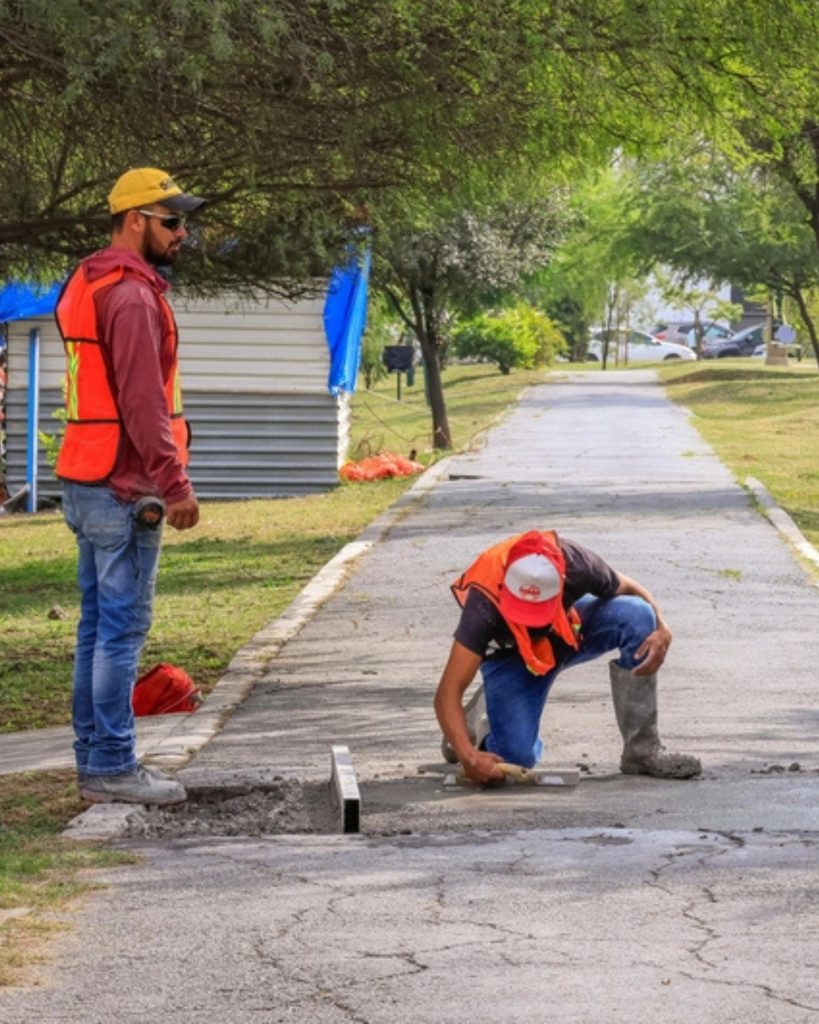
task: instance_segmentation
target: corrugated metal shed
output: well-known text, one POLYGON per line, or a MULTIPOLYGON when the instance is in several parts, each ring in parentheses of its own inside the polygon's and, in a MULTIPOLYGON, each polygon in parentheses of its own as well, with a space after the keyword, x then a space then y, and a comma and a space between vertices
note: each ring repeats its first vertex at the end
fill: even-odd
MULTIPOLYGON (((349 425, 349 403, 346 396, 334 397, 327 389, 330 360, 323 327, 323 296, 293 302, 271 299, 254 302, 229 295, 210 300, 176 299, 174 304, 181 337, 180 358, 186 412, 193 431, 190 471, 197 494, 203 498, 234 498, 282 496, 327 490, 338 482, 337 471, 346 449, 349 425)), ((65 371, 63 347, 52 317, 13 322, 8 325, 9 357, 7 404, 7 486, 11 494, 25 483, 29 332, 34 326, 40 329, 40 429, 53 435, 60 427, 52 412, 62 406, 62 381, 65 371)), ((57 496, 61 489, 41 451, 39 492, 44 498, 57 496)))

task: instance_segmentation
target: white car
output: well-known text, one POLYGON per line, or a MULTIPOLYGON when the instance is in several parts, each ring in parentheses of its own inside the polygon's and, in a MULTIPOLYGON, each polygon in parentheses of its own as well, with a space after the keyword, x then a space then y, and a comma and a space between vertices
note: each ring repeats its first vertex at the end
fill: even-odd
MULTIPOLYGON (((620 364, 653 363, 677 359, 689 361, 696 361, 696 353, 685 345, 659 340, 643 331, 631 331, 627 337, 621 337, 617 346, 611 341, 609 345, 608 365, 620 364)), ((589 344, 587 351, 587 358, 592 361, 602 361, 603 341, 598 333, 589 344)))

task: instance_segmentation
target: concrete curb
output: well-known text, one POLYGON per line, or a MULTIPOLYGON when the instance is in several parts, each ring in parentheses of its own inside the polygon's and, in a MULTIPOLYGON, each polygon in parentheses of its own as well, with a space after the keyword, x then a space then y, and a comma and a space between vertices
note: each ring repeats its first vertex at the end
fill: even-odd
MULTIPOLYGON (((760 481, 753 477, 748 476, 744 481, 744 485, 751 493, 771 523, 783 535, 802 557, 808 561, 815 569, 819 570, 819 551, 808 541, 792 518, 782 509, 760 481)), ((819 582, 814 581, 815 585, 819 586, 819 582)))
POLYGON ((283 646, 309 622, 329 597, 341 587, 355 563, 368 551, 434 487, 448 468, 448 457, 431 466, 393 504, 323 566, 282 613, 258 632, 232 659, 227 670, 196 712, 184 718, 177 729, 147 750, 142 759, 144 763, 168 769, 180 769, 221 727, 226 719, 242 702, 283 646))
MULTIPOLYGON (((355 563, 407 515, 411 508, 424 499, 448 472, 452 457, 445 457, 426 470, 393 504, 323 566, 282 613, 263 628, 235 654, 224 674, 196 711, 180 719, 179 725, 144 753, 140 761, 144 764, 173 770, 183 768, 198 751, 220 730, 224 723, 246 697, 284 645, 310 621, 327 599, 341 587, 355 563)), ((69 822, 63 837, 78 840, 113 839, 125 829, 129 818, 140 805, 98 804, 90 807, 69 822)))

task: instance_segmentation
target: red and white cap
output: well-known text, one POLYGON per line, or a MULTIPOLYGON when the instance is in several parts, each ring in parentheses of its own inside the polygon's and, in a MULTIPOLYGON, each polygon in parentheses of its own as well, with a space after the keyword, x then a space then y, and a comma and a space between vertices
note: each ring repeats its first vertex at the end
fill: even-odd
POLYGON ((560 606, 563 584, 563 580, 559 569, 550 556, 549 547, 542 535, 534 531, 523 536, 511 549, 500 594, 499 608, 505 619, 520 625, 536 627, 546 626, 553 621, 560 606))

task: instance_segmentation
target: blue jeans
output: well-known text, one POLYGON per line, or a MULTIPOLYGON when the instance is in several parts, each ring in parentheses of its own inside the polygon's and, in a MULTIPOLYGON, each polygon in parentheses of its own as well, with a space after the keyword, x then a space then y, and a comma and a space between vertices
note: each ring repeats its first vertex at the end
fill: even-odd
POLYGON ((638 662, 634 654, 645 639, 657 627, 653 608, 640 598, 631 596, 620 596, 604 600, 586 594, 574 606, 581 618, 581 645, 564 662, 543 676, 536 676, 529 671, 516 649, 484 661, 481 668, 485 689, 487 712, 491 730, 483 745, 486 750, 497 754, 507 761, 530 768, 539 761, 544 749, 539 735, 540 721, 551 686, 560 672, 572 666, 591 660, 611 651, 619 650, 618 664, 624 668, 634 668, 638 662))
POLYGON ((65 521, 76 537, 79 551, 78 580, 81 593, 81 611, 75 652, 72 707, 77 771, 88 775, 111 775, 132 771, 137 767, 132 693, 137 674, 139 656, 151 624, 153 599, 161 540, 161 529, 151 530, 138 525, 133 518, 133 505, 119 501, 107 487, 65 482, 63 506, 65 521))

